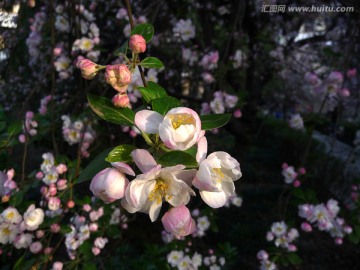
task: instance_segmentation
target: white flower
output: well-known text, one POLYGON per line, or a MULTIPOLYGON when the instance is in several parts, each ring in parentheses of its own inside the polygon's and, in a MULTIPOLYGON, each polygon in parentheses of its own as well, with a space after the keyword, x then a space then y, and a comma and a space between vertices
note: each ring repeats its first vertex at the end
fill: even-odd
POLYGON ((52 153, 44 153, 42 156, 42 157, 44 160, 42 164, 41 165, 41 170, 44 172, 46 172, 50 170, 54 165, 54 157, 52 153))
POLYGON ((0 219, 0 223, 3 219, 3 221, 14 224, 18 224, 22 221, 22 217, 19 213, 17 209, 13 207, 8 207, 8 208, 4 210, 1 214, 0 219))
POLYGON ((195 170, 189 170, 185 171, 185 166, 179 165, 165 168, 161 168, 147 150, 137 149, 132 152, 132 157, 136 164, 143 173, 139 175, 133 180, 129 184, 126 189, 125 196, 122 200, 122 205, 128 212, 133 213, 138 211, 148 213, 151 220, 155 221, 159 214, 162 204, 164 200, 174 206, 186 205, 190 199, 190 195, 196 195, 187 183, 190 183, 195 173, 195 170))
POLYGON ((80 50, 84 51, 88 52, 86 51, 91 51, 94 46, 93 42, 94 41, 88 38, 86 38, 84 37, 79 40, 79 45, 78 45, 80 50))
POLYGON ((196 251, 192 258, 192 265, 197 268, 198 267, 202 265, 202 256, 198 253, 196 251))
POLYGON ((218 98, 215 98, 214 100, 210 102, 210 106, 212 110, 215 114, 220 114, 225 112, 225 105, 223 100, 218 98))
MULTIPOLYGON (((214 208, 218 208, 224 206, 228 202, 229 198, 235 195, 235 190, 234 181, 238 180, 242 175, 240 168, 240 164, 226 152, 214 152, 208 156, 205 160, 200 163, 198 172, 197 172, 193 182, 193 185, 200 190, 200 194, 205 203, 214 208)), ((198 150, 198 155, 196 156, 203 156, 199 152, 202 152, 203 144, 199 142, 198 150)), ((202 140, 206 140, 204 136, 202 140)))
POLYGON ((178 263, 183 257, 184 256, 184 252, 183 251, 179 251, 173 250, 175 251, 171 251, 167 256, 167 260, 169 264, 173 267, 175 267, 178 263))
POLYGON ((33 204, 29 206, 27 210, 24 214, 23 219, 24 217, 24 224, 27 230, 32 231, 37 230, 40 224, 41 225, 43 223, 44 217, 44 211, 40 208, 35 208, 35 205, 33 204))
POLYGON ((58 178, 58 174, 57 170, 55 166, 52 167, 52 168, 47 171, 46 172, 44 178, 42 180, 45 184, 49 185, 54 184, 57 182, 58 178))
POLYGON ((101 237, 97 237, 94 242, 94 246, 100 248, 100 249, 104 248, 105 244, 108 243, 108 239, 106 238, 101 237))
POLYGON ((304 125, 302 117, 301 118, 300 114, 295 114, 291 116, 289 123, 290 127, 295 129, 302 130, 304 129, 304 125))
POLYGON ((196 144, 202 135, 200 118, 196 112, 186 107, 178 107, 170 110, 164 117, 160 114, 156 112, 148 110, 143 110, 136 113, 135 118, 135 123, 140 130, 148 134, 155 134, 159 133, 161 139, 168 148, 176 150, 185 150, 196 144))
POLYGON ((70 27, 68 19, 61 15, 57 15, 56 17, 55 28, 60 31, 63 32, 68 32, 70 31, 70 27))
POLYGON ((285 222, 281 221, 282 222, 277 222, 273 223, 271 227, 271 231, 276 237, 280 237, 285 234, 287 229, 287 224, 286 226, 285 222))
POLYGON ((14 240, 19 231, 19 229, 17 225, 9 223, 3 222, 4 223, 0 223, 0 243, 3 244, 12 243, 14 240))
POLYGON ((283 169, 282 174, 285 177, 284 182, 288 184, 293 183, 297 176, 297 173, 295 171, 293 166, 288 166, 287 168, 283 169))
POLYGON ((180 19, 176 24, 173 29, 173 31, 175 34, 176 35, 180 35, 183 41, 187 41, 195 37, 195 28, 192 24, 191 18, 186 20, 180 19))
POLYGON ((25 234, 21 234, 16 237, 14 241, 14 245, 16 249, 27 248, 29 247, 32 242, 32 238, 35 237, 31 234, 27 233, 25 234))
POLYGON ((199 230, 205 231, 209 229, 210 225, 210 224, 209 220, 207 216, 202 216, 204 217, 199 217, 197 220, 197 226, 199 230))

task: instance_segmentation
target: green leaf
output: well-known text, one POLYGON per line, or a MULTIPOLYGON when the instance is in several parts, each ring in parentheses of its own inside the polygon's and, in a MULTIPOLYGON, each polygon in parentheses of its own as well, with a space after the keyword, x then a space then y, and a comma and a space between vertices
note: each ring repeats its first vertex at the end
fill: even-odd
POLYGON ((109 162, 131 162, 132 160, 131 153, 136 147, 132 145, 124 144, 116 147, 110 152, 105 160, 109 162))
POLYGON ((152 105, 153 110, 163 115, 165 115, 170 109, 183 106, 182 105, 182 103, 177 99, 173 97, 172 97, 169 96, 161 98, 153 99, 151 103, 152 105))
POLYGON ((0 123, 0 131, 2 131, 6 126, 6 122, 2 121, 0 123))
POLYGON ((353 233, 349 235, 348 236, 349 240, 353 243, 357 245, 358 244, 360 240, 358 236, 354 233, 353 233))
POLYGON ((12 136, 18 133, 22 130, 23 126, 22 122, 18 121, 17 122, 13 122, 8 128, 7 131, 10 137, 11 136, 12 136))
POLYGON ((112 53, 116 56, 125 55, 127 54, 128 44, 128 40, 126 40, 120 48, 114 51, 116 52, 112 53))
POLYGON ((109 163, 105 161, 105 159, 108 155, 112 149, 108 148, 99 154, 95 159, 91 161, 88 165, 81 173, 79 177, 76 182, 77 183, 81 183, 89 180, 93 178, 97 173, 106 168, 110 166, 110 164, 109 163))
POLYGON ((231 116, 231 114, 212 114, 208 115, 201 115, 200 117, 202 124, 202 130, 209 130, 223 126, 230 120, 231 116))
POLYGON ((164 66, 163 64, 158 58, 154 57, 148 57, 144 59, 143 59, 139 65, 140 65, 145 68, 163 68, 164 66))
POLYGON ((62 234, 66 234, 71 232, 72 230, 70 226, 68 225, 62 225, 61 228, 61 230, 60 230, 62 234))
POLYGON ((182 151, 176 151, 178 150, 174 151, 168 152, 161 156, 160 157, 157 161, 160 164, 164 166, 174 166, 180 164, 184 165, 187 167, 194 168, 198 166, 198 164, 195 158, 191 155, 182 151))
POLYGON ((164 88, 157 84, 153 82, 148 82, 148 83, 147 87, 140 87, 139 89, 145 101, 149 103, 151 100, 159 98, 166 97, 167 95, 166 91, 164 88))
POLYGON ((291 264, 296 265, 300 265, 302 262, 302 260, 298 255, 294 253, 290 253, 287 257, 287 258, 291 264))
POLYGON ((110 99, 90 94, 87 95, 89 104, 93 111, 101 118, 112 123, 121 125, 134 126, 134 121, 135 113, 131 109, 127 108, 118 108, 113 105, 110 99))
POLYGON ((135 26, 135 27, 131 32, 131 36, 135 34, 142 35, 148 44, 151 40, 154 34, 154 28, 151 24, 147 23, 143 23, 145 24, 140 24, 135 26))

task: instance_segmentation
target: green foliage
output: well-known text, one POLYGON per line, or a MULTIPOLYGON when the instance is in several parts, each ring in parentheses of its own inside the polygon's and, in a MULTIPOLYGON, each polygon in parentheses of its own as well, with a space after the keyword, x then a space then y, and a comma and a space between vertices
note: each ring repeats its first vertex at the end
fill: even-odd
POLYGON ((168 96, 161 98, 153 99, 151 103, 152 105, 153 110, 163 115, 164 115, 170 110, 174 108, 182 106, 182 103, 177 99, 173 97, 168 96))
POLYGON ((133 30, 131 32, 131 36, 135 34, 137 34, 143 36, 147 43, 149 43, 153 37, 154 33, 154 29, 153 25, 152 25, 148 23, 143 23, 145 24, 140 24, 135 26, 133 30))
POLYGON ((110 164, 109 163, 105 161, 105 159, 108 155, 112 149, 108 148, 101 152, 95 159, 90 162, 87 166, 81 173, 79 177, 76 182, 77 183, 81 183, 85 181, 91 180, 97 173, 106 168, 110 166, 110 164))
POLYGON ((165 97, 167 96, 167 93, 165 89, 159 85, 151 81, 147 83, 147 87, 140 87, 139 89, 141 93, 144 100, 149 103, 150 102, 154 99, 165 97))
POLYGON ((189 168, 194 168, 198 166, 196 159, 191 155, 182 151, 170 151, 172 152, 168 152, 158 158, 158 163, 164 166, 174 166, 180 164, 184 165, 189 168))
POLYGON ((128 46, 128 40, 126 40, 121 47, 114 51, 116 52, 112 53, 116 56, 125 55, 127 54, 128 46))
POLYGON ((231 116, 231 114, 211 114, 209 115, 201 115, 200 117, 202 125, 202 130, 209 130, 221 127, 225 125, 230 120, 231 116))
POLYGON ((90 94, 88 94, 88 101, 90 106, 95 113, 101 118, 112 123, 120 125, 124 125, 133 126, 134 124, 135 113, 131 109, 127 108, 118 108, 113 105, 110 99, 90 94))
POLYGON ((148 57, 144 59, 143 59, 139 65, 140 65, 145 68, 163 68, 164 66, 163 64, 158 58, 154 57, 148 57))
POLYGON ((124 144, 122 145, 120 145, 111 150, 111 151, 108 155, 105 160, 109 162, 131 162, 132 160, 131 153, 136 147, 132 145, 124 144))

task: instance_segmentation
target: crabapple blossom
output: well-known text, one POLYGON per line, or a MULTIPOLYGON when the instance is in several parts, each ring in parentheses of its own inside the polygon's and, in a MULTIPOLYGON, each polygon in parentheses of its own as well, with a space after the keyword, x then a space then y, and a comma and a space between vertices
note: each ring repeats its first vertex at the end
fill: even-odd
POLYGON ((302 117, 301 118, 300 114, 295 114, 293 115, 292 115, 289 121, 289 126, 294 129, 302 130, 304 129, 304 125, 302 117))
POLYGON ((135 118, 135 122, 137 126, 142 132, 150 134, 155 134, 159 133, 161 139, 168 148, 176 150, 185 150, 196 144, 203 134, 201 130, 201 122, 197 113, 191 109, 184 107, 179 107, 169 110, 168 112, 164 117, 160 114, 156 112, 148 110, 143 110, 136 113, 135 118))
POLYGON ((30 250, 33 254, 37 254, 38 253, 42 250, 43 246, 42 246, 41 242, 37 241, 38 242, 33 242, 30 246, 30 250))
POLYGON ((149 152, 143 149, 133 150, 131 154, 134 161, 143 174, 138 175, 135 179, 130 182, 126 189, 125 196, 121 202, 122 205, 128 212, 133 213, 138 211, 148 213, 151 221, 155 221, 159 214, 163 201, 164 200, 173 206, 186 205, 190 199, 190 195, 195 195, 194 191, 190 188, 192 178, 193 178, 196 172, 195 170, 184 170, 186 166, 180 165, 163 168, 159 165, 156 162, 149 152))
POLYGON ((173 30, 174 33, 180 35, 180 36, 183 41, 187 41, 195 37, 195 28, 192 23, 191 19, 184 20, 182 19, 178 21, 174 27, 173 30))
POLYGON ((35 205, 33 204, 29 206, 27 210, 24 214, 23 216, 24 222, 23 220, 24 225, 27 230, 32 231, 37 230, 40 224, 41 225, 43 223, 44 219, 44 211, 40 208, 35 208, 35 205))
POLYGON ((24 235, 24 233, 17 236, 14 241, 14 246, 16 249, 27 248, 31 245, 33 236, 32 234, 26 233, 24 235))
POLYGON ((135 53, 141 53, 145 52, 146 48, 146 42, 143 36, 136 34, 131 36, 129 42, 129 46, 132 52, 135 53))
POLYGON ((112 104, 113 102, 114 106, 121 108, 129 107, 130 103, 130 101, 128 95, 125 93, 120 93, 116 95, 112 98, 112 104))
POLYGON ((196 230, 196 225, 194 219, 191 218, 191 215, 189 210, 186 206, 182 205, 180 206, 174 207, 169 210, 169 211, 165 213, 161 220, 164 227, 167 232, 171 233, 178 239, 179 239, 192 233, 196 230))
POLYGON ((226 204, 230 197, 235 195, 235 190, 234 181, 238 180, 242 175, 240 168, 240 164, 226 152, 215 152, 211 154, 204 160, 207 146, 205 137, 203 137, 199 143, 197 158, 198 157, 200 163, 199 168, 193 181, 193 185, 200 190, 200 195, 206 204, 214 208, 218 208, 223 206, 226 204))
POLYGON ((13 224, 18 224, 22 221, 22 217, 19 213, 17 209, 13 207, 8 207, 1 213, 0 218, 0 223, 1 221, 13 224))

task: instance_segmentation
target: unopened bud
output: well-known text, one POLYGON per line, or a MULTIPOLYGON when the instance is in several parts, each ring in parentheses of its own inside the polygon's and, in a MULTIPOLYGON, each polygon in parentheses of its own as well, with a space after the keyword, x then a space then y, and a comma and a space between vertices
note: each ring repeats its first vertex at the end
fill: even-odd
POLYGON ((143 36, 136 34, 131 36, 129 42, 129 46, 132 52, 135 53, 141 53, 145 52, 146 48, 146 42, 143 36))

